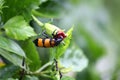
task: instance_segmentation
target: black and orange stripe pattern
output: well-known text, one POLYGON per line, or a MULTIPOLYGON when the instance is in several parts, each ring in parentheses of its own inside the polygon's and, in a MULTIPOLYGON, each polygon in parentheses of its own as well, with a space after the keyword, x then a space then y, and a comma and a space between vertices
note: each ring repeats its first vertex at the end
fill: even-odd
POLYGON ((46 47, 44 48, 54 47, 58 45, 59 43, 60 45, 60 42, 64 39, 60 38, 55 39, 53 38, 39 38, 35 40, 34 41, 35 45, 39 47, 46 47))

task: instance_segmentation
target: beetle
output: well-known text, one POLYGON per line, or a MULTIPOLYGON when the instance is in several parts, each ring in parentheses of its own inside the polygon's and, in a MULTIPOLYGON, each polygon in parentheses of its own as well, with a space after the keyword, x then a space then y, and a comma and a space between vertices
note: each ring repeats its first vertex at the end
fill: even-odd
POLYGON ((36 46, 41 47, 47 48, 54 47, 60 44, 60 42, 64 39, 60 37, 61 38, 55 38, 57 39, 53 38, 38 38, 33 41, 34 42, 36 46))

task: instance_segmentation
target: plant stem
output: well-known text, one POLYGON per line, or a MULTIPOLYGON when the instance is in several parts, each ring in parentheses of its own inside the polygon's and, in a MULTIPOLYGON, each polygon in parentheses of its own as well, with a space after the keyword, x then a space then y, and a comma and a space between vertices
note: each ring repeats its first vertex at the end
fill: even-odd
POLYGON ((36 71, 35 73, 39 73, 40 72, 53 63, 51 62, 49 62, 47 63, 41 67, 41 68, 36 71))
POLYGON ((33 15, 32 16, 32 17, 36 22, 38 25, 42 27, 44 24, 40 21, 33 15))

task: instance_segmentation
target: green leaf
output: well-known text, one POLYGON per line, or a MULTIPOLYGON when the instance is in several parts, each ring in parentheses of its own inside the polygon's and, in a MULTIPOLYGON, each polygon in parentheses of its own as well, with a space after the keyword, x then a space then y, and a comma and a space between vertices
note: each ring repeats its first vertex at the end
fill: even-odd
MULTIPOLYGON (((10 1, 11 0, 5 0, 5 5, 9 6, 8 7, 3 9, 3 13, 4 13, 2 16, 3 21, 5 24, 6 21, 14 16, 20 15, 26 12, 26 10, 28 10, 30 14, 32 9, 37 9, 42 1, 40 0, 21 0, 23 1, 18 0, 14 0, 10 1)), ((28 14, 28 16, 32 16, 30 15, 28 14)))
POLYGON ((12 40, 9 39, 4 37, 0 36, 0 48, 4 49, 5 50, 16 54, 22 57, 26 57, 24 52, 18 44, 12 40))
POLYGON ((23 68, 22 65, 23 57, 20 56, 12 53, 0 48, 0 55, 1 55, 6 59, 11 62, 15 65, 20 67, 23 68))
POLYGON ((4 26, 5 30, 5 31, 8 37, 9 36, 11 38, 18 40, 23 40, 27 39, 32 36, 35 36, 36 34, 31 27, 27 24, 22 16, 16 16, 12 18, 6 22, 4 26))
POLYGON ((63 76, 61 80, 76 80, 74 78, 66 76, 63 76))
POLYGON ((40 68, 41 63, 38 52, 37 51, 35 47, 35 46, 31 40, 27 40, 23 42, 22 41, 21 45, 25 52, 28 59, 32 61, 31 62, 29 65, 31 71, 35 71, 39 68, 40 68))
POLYGON ((3 80, 7 80, 7 78, 9 78, 13 76, 14 74, 18 74, 18 72, 17 72, 20 68, 16 66, 12 65, 8 66, 7 66, 3 68, 0 68, 0 79, 3 80))
POLYGON ((43 3, 39 6, 40 8, 36 10, 35 9, 32 13, 36 16, 40 16, 49 18, 53 18, 54 17, 55 18, 59 16, 64 10, 62 3, 59 1, 52 0, 52 1, 49 0, 43 3))
POLYGON ((56 47, 55 48, 51 48, 50 50, 51 54, 51 59, 52 57, 57 59, 65 52, 68 47, 70 43, 70 41, 72 37, 73 26, 71 29, 70 28, 66 34, 67 36, 64 40, 65 45, 62 44, 62 43, 56 47))
POLYGON ((5 5, 4 7, 5 1, 4 0, 0 0, 0 14, 4 13, 2 11, 2 9, 6 7, 5 5))
POLYGON ((66 50, 66 51, 62 58, 59 60, 61 60, 61 64, 65 67, 67 68, 71 68, 73 69, 71 70, 76 72, 77 71, 78 72, 79 70, 79 72, 83 70, 83 69, 87 67, 88 63, 88 59, 86 57, 83 53, 82 50, 75 45, 71 45, 73 46, 66 50))

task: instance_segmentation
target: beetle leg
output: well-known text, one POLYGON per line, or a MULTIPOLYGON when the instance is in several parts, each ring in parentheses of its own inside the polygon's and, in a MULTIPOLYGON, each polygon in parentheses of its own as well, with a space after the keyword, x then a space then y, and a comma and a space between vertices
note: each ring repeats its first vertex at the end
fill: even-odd
POLYGON ((56 40, 55 38, 56 45, 55 43, 56 46, 60 44, 60 42, 64 39, 62 38, 57 38, 56 40))
POLYGON ((42 33, 43 36, 45 36, 45 38, 49 38, 49 36, 45 33, 45 29, 42 33))

